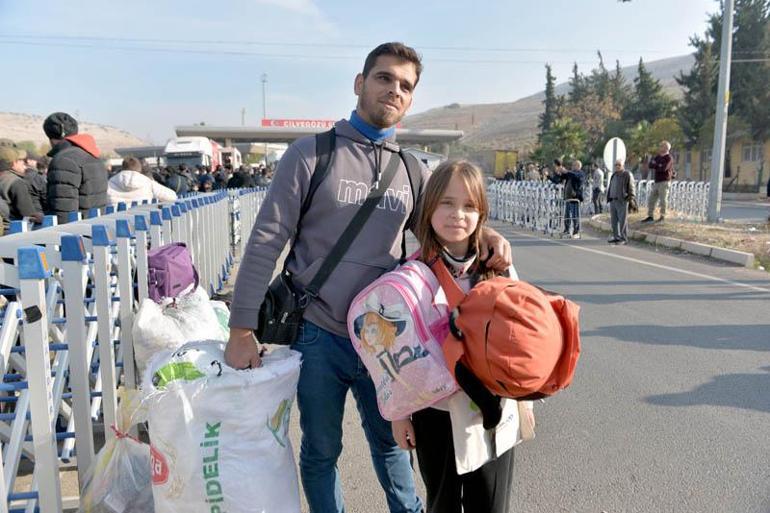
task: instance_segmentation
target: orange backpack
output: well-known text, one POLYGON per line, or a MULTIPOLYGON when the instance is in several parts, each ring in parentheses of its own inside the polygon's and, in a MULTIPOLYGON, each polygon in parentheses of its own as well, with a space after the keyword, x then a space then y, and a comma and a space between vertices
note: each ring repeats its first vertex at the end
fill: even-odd
POLYGON ((579 320, 579 306, 559 295, 546 292, 528 283, 504 277, 497 277, 480 282, 466 295, 452 277, 442 260, 438 258, 432 267, 447 297, 450 309, 450 332, 442 347, 449 370, 458 378, 458 368, 464 366, 492 393, 501 397, 516 399, 534 399, 550 396, 567 387, 572 381, 580 351, 579 320))

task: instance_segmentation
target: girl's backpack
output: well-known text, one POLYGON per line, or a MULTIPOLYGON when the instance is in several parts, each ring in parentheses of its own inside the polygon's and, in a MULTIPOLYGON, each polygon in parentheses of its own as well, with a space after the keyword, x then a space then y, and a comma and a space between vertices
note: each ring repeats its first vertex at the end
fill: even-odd
POLYGON ((466 295, 454 280, 442 260, 438 258, 432 268, 447 297, 451 312, 449 322, 450 333, 443 345, 444 355, 449 368, 462 384, 467 382, 466 368, 489 391, 497 396, 515 399, 535 399, 552 395, 571 384, 580 351, 579 320, 579 306, 559 295, 549 293, 525 282, 498 277, 480 282, 466 295))
POLYGON ((411 260, 392 271, 381 276, 362 291, 352 301, 347 320, 349 334, 354 347, 370 374, 375 386, 379 409, 383 417, 388 420, 405 418, 414 412, 430 406, 458 390, 457 384, 446 366, 441 347, 448 333, 448 307, 436 296, 440 291, 438 281, 428 266, 416 260, 411 260))
POLYGON ((148 267, 148 296, 158 304, 165 298, 175 298, 190 287, 194 290, 199 285, 199 276, 193 264, 191 254, 184 243, 170 243, 151 250, 147 253, 148 267))

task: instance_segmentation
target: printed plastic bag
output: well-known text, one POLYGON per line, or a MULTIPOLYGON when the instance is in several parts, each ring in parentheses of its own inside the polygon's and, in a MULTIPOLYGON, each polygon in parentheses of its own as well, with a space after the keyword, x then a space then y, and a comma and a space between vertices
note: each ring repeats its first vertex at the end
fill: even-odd
POLYGON ((225 337, 223 340, 227 341, 229 337, 229 326, 230 312, 225 302, 212 300, 211 304, 215 312, 224 336, 225 337))
POLYGON ((219 315, 203 288, 199 287, 192 293, 179 298, 174 302, 167 302, 161 305, 148 298, 143 300, 134 321, 132 332, 133 336, 135 356, 139 375, 144 375, 148 361, 157 353, 166 350, 173 351, 188 342, 196 340, 211 340, 226 341, 229 333, 222 330, 219 315))
POLYGON ((298 479, 288 434, 291 408, 296 392, 300 366, 300 353, 283 347, 265 356, 261 368, 237 371, 224 364, 224 344, 216 341, 186 343, 176 351, 158 354, 150 363, 145 374, 143 387, 148 395, 149 427, 152 449, 152 476, 155 511, 159 513, 213 511, 232 513, 300 513, 298 479))
POLYGON ((84 480, 84 490, 81 497, 79 512, 84 513, 152 513, 154 508, 151 481, 150 446, 127 435, 128 429, 146 413, 141 410, 141 396, 138 391, 121 389, 119 396, 120 403, 118 425, 115 429, 117 436, 107 442, 97 455, 84 480))

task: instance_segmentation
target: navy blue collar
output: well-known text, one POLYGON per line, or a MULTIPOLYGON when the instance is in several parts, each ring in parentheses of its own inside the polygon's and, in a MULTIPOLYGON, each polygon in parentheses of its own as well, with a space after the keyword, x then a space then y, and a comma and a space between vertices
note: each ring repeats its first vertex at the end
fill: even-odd
POLYGON ((381 142, 391 137, 395 134, 395 127, 393 127, 382 129, 377 128, 369 124, 360 117, 354 109, 351 114, 349 123, 363 135, 374 142, 381 142))

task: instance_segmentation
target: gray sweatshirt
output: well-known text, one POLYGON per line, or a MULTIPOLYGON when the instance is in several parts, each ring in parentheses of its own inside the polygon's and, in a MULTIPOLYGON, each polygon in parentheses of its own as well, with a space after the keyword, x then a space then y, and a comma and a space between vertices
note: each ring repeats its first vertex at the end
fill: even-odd
MULTIPOLYGON (((309 284, 325 258, 374 185, 378 172, 384 172, 391 158, 400 158, 394 138, 377 145, 365 137, 345 120, 336 122, 336 146, 327 175, 317 190, 306 214, 301 221, 300 234, 287 261, 288 270, 293 274, 295 284, 302 288, 309 284)), ((315 138, 311 136, 300 139, 291 144, 280 161, 265 200, 259 212, 238 271, 231 307, 230 327, 256 328, 259 310, 280 254, 287 241, 294 236, 302 204, 308 192, 312 172, 315 166, 315 138)), ((406 168, 402 162, 382 201, 367 220, 365 226, 320 291, 319 297, 309 304, 304 318, 337 335, 348 336, 346 321, 348 308, 355 295, 374 280, 395 266, 401 254, 401 234, 408 218, 412 223, 413 199, 406 168)), ((427 170, 423 167, 422 185, 427 182, 427 170)))

